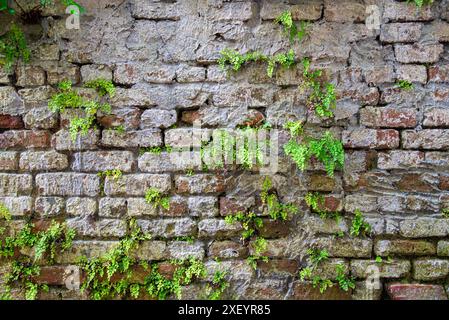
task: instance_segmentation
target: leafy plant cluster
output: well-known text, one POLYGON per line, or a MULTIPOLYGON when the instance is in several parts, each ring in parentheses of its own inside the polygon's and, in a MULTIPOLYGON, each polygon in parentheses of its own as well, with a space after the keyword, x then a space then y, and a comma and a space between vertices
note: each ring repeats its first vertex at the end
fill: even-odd
MULTIPOLYGON (((143 233, 135 220, 131 218, 128 222, 128 234, 122 238, 117 245, 100 257, 89 259, 84 256, 80 257, 78 263, 83 273, 82 292, 87 292, 90 298, 95 300, 131 297, 137 299, 143 294, 147 294, 153 298, 164 299, 171 295, 181 298, 182 287, 191 283, 196 279, 203 279, 208 274, 202 261, 192 258, 169 261, 174 267, 173 275, 167 276, 161 274, 157 263, 150 264, 135 258, 134 252, 142 242, 152 238, 148 235, 143 233), (144 280, 137 280, 135 271, 137 267, 143 268, 146 274, 144 280)), ((34 300, 37 296, 40 290, 48 291, 48 285, 36 282, 36 277, 40 276, 40 265, 53 263, 57 253, 65 252, 71 247, 76 232, 62 223, 52 221, 49 227, 44 231, 35 231, 36 227, 33 223, 29 222, 15 235, 3 237, 5 230, 0 231, 0 258, 12 259, 10 270, 4 277, 4 284, 0 289, 0 300, 12 300, 11 291, 12 286, 19 286, 25 293, 25 299, 34 300)), ((207 285, 208 299, 219 299, 229 284, 225 278, 228 272, 220 271, 215 273, 211 282, 207 285)), ((2 203, 0 206, 2 217, 9 221, 11 216, 7 208, 2 203)))
POLYGON ((307 100, 309 109, 314 110, 317 116, 322 118, 327 117, 332 117, 333 115, 332 109, 336 109, 336 101, 335 86, 330 83, 323 83, 322 78, 323 73, 322 70, 317 70, 311 71, 310 66, 310 61, 307 57, 302 60, 303 70, 303 75, 304 81, 300 88, 303 90, 311 90, 307 100))
MULTIPOLYGON (((53 96, 52 96, 48 104, 49 109, 53 112, 62 112, 68 108, 77 109, 81 109, 85 113, 84 117, 74 117, 70 122, 69 129, 72 141, 76 141, 78 134, 84 135, 88 134, 88 130, 96 125, 96 116, 98 111, 101 111, 107 114, 111 112, 111 107, 109 103, 103 103, 99 101, 86 99, 73 89, 71 81, 67 80, 58 84, 59 92, 53 96)), ((114 96, 115 90, 113 83, 110 80, 98 79, 86 83, 84 87, 97 89, 96 90, 101 98, 107 94, 110 98, 114 96)))
POLYGON ((369 223, 365 221, 364 217, 359 209, 356 209, 354 213, 354 218, 353 218, 350 230, 350 235, 356 237, 360 236, 360 235, 364 236, 368 235, 371 231, 371 227, 369 223))
POLYGON ((253 212, 238 212, 234 214, 226 216, 225 220, 227 224, 241 223, 243 230, 241 237, 244 242, 248 241, 252 238, 254 238, 254 254, 250 255, 247 259, 248 264, 255 269, 257 268, 257 261, 260 260, 267 262, 269 258, 261 254, 266 250, 267 246, 266 239, 262 237, 257 234, 257 230, 263 227, 263 219, 258 216, 253 212))
POLYGON ((338 220, 340 217, 339 213, 330 211, 325 208, 325 199, 323 195, 316 192, 311 192, 307 193, 304 199, 306 203, 310 208, 311 210, 319 215, 321 219, 326 219, 330 218, 338 220))
MULTIPOLYGON (((207 274, 205 266, 201 260, 192 258, 173 260, 169 262, 174 268, 173 275, 167 276, 162 274, 157 263, 150 264, 146 261, 142 261, 134 258, 133 251, 137 250, 142 242, 151 239, 151 236, 144 234, 133 218, 129 223, 129 230, 128 235, 121 239, 118 245, 101 257, 89 260, 85 257, 80 258, 80 266, 85 273, 85 280, 80 289, 87 292, 92 299, 97 300, 130 297, 136 299, 146 294, 153 298, 163 300, 172 295, 180 299, 182 295, 182 287, 190 284, 196 279, 203 279, 207 274), (136 271, 138 267, 143 268, 145 275, 143 281, 136 278, 136 271)), ((214 274, 212 282, 209 286, 210 299, 219 299, 228 285, 224 278, 226 273, 214 274)))
POLYGON ((152 204, 155 208, 159 207, 166 210, 169 210, 170 206, 170 199, 168 196, 164 196, 157 188, 152 187, 147 190, 145 195, 145 199, 148 204, 152 204))
POLYGON ((299 277, 301 281, 307 280, 311 280, 314 288, 319 287, 320 293, 324 293, 328 288, 338 285, 342 290, 347 291, 355 288, 355 279, 352 277, 347 275, 345 271, 345 266, 342 264, 337 264, 335 267, 336 275, 334 283, 331 279, 323 278, 320 275, 316 274, 317 268, 324 262, 328 260, 329 256, 328 252, 323 249, 323 250, 312 248, 313 249, 308 249, 307 253, 309 256, 309 261, 310 265, 300 270, 299 277))
POLYGON ((286 35, 289 36, 290 42, 293 43, 297 39, 300 43, 307 34, 307 30, 309 26, 308 22, 301 21, 299 27, 294 23, 292 15, 290 11, 285 11, 275 19, 275 23, 280 24, 283 28, 286 35))
POLYGON ((111 298, 117 295, 122 296, 129 294, 134 297, 138 296, 140 289, 137 285, 129 282, 133 274, 132 268, 137 264, 137 260, 130 256, 131 250, 136 249, 141 242, 150 239, 151 237, 143 233, 135 220, 129 220, 129 232, 124 238, 120 240, 119 244, 106 253, 101 257, 88 260, 85 256, 79 259, 79 265, 85 274, 85 280, 80 288, 82 292, 87 291, 91 298, 97 300, 111 298), (121 275, 118 280, 111 278, 117 274, 121 275))
POLYGON ((219 300, 222 296, 225 291, 229 286, 230 285, 228 281, 227 282, 226 277, 229 273, 229 271, 217 270, 214 274, 211 282, 207 287, 207 291, 209 292, 208 299, 211 300, 219 300))
MULTIPOLYGON (((332 218, 338 221, 341 217, 338 212, 334 212, 330 211, 325 208, 325 199, 323 195, 316 192, 312 193, 308 192, 304 198, 306 203, 310 208, 311 210, 319 215, 321 219, 325 219, 332 218)), ((367 236, 371 231, 371 225, 367 222, 363 216, 362 212, 357 208, 354 213, 354 216, 351 222, 350 235, 354 237, 363 236, 367 236)))
MULTIPOLYGON (((314 288, 318 287, 321 293, 323 293, 330 287, 334 286, 335 284, 332 280, 323 278, 316 273, 318 266, 329 258, 329 254, 326 250, 322 250, 314 248, 311 248, 306 251, 309 256, 309 265, 299 271, 299 280, 311 280, 314 288)), ((340 216, 338 212, 331 212, 325 209, 324 204, 324 196, 318 193, 309 193, 305 196, 305 200, 308 206, 315 212, 319 214, 322 219, 333 218, 339 220, 340 216)), ((356 209, 351 224, 349 234, 354 237, 363 236, 367 236, 371 230, 371 226, 364 218, 360 210, 356 209)), ((355 279, 345 274, 345 266, 341 264, 337 264, 335 269, 336 273, 335 281, 342 290, 347 291, 355 288, 355 279)), ((382 263, 382 258, 377 257, 375 262, 382 263)), ((340 232, 337 236, 344 236, 344 232, 340 232)))
POLYGON ((220 68, 225 71, 229 69, 236 71, 240 70, 242 66, 251 62, 263 62, 267 63, 267 75, 272 78, 275 70, 280 66, 284 68, 289 68, 295 64, 295 55, 293 50, 290 50, 286 53, 280 53, 273 56, 268 56, 261 53, 257 51, 252 51, 245 54, 242 54, 235 50, 231 49, 224 49, 220 52, 221 56, 218 61, 218 63, 220 68))
POLYGON ((335 139, 330 131, 326 131, 320 139, 317 139, 304 135, 301 122, 294 123, 288 122, 285 127, 290 130, 291 138, 284 146, 284 150, 286 155, 290 156, 300 170, 304 171, 312 157, 321 162, 324 166, 328 176, 333 177, 335 169, 343 168, 345 156, 344 153, 343 145, 340 140, 335 139), (299 141, 298 143, 298 137, 300 137, 299 141))
MULTIPOLYGON (((228 70, 229 68, 234 71, 240 70, 242 66, 251 62, 262 62, 267 63, 267 74, 271 79, 273 76, 275 71, 278 67, 289 68, 295 65, 295 55, 293 49, 291 49, 285 53, 279 53, 272 56, 265 55, 258 51, 251 51, 245 54, 242 54, 235 50, 231 49, 225 49, 220 52, 221 56, 217 62, 222 70, 228 70)), ((280 24, 289 38, 292 44, 297 39, 300 43, 307 33, 308 24, 305 22, 301 22, 299 28, 294 24, 290 11, 284 11, 275 21, 276 24, 280 24)))
MULTIPOLYGON (((252 244, 254 253, 247 258, 247 263, 255 269, 257 268, 257 261, 261 260, 265 262, 268 262, 268 257, 262 255, 267 248, 267 241, 258 232, 264 225, 262 218, 253 212, 238 212, 234 214, 226 216, 225 220, 228 224, 241 223, 243 229, 241 237, 244 242, 254 238, 254 240, 252 244)), ((279 220, 283 221, 287 220, 289 214, 295 214, 298 212, 298 208, 292 204, 285 204, 281 203, 272 187, 272 182, 267 176, 262 184, 261 199, 265 209, 272 220, 279 220)))
POLYGON ((21 60, 25 63, 29 62, 30 58, 30 51, 28 48, 25 36, 21 29, 14 23, 10 27, 9 31, 0 37, 0 64, 8 73, 16 62, 16 61, 21 60))
MULTIPOLYGON (((335 87, 333 84, 325 82, 322 78, 323 74, 322 70, 317 70, 311 71, 310 64, 310 59, 304 57, 301 61, 303 68, 304 83, 300 86, 301 90, 308 90, 309 94, 307 101, 309 109, 314 110, 317 116, 322 117, 333 117, 332 109, 336 108, 336 98, 335 87)), ((241 54, 237 51, 232 49, 225 49, 220 52, 221 56, 217 62, 222 70, 226 70, 230 69, 234 71, 240 70, 242 66, 251 62, 267 62, 267 74, 270 78, 273 76, 275 69, 279 66, 287 68, 293 67, 296 63, 295 52, 291 49, 286 53, 282 53, 269 57, 257 51, 249 52, 245 54, 241 54)), ((307 23, 301 22, 299 29, 294 22, 290 11, 286 11, 276 18, 275 23, 280 24, 289 38, 292 44, 296 38, 300 43, 307 33, 308 27, 307 23)))
POLYGON ((10 212, 8 208, 2 203, 0 201, 0 220, 3 219, 7 221, 11 220, 12 217, 10 212))
MULTIPOLYGON (((29 221, 16 235, 5 236, 5 228, 0 233, 0 257, 12 260, 10 271, 4 277, 5 284, 0 299, 11 299, 11 286, 17 285, 24 290, 26 300, 34 300, 40 290, 48 291, 48 286, 36 283, 35 279, 40 273, 40 264, 45 263, 53 264, 57 252, 63 252, 69 249, 75 236, 75 231, 69 228, 63 223, 52 221, 48 229, 44 231, 35 231, 35 225, 29 221), (23 252, 30 252, 30 255, 21 254, 23 252)), ((10 216, 6 215, 7 220, 10 216)))
POLYGON ((280 202, 278 196, 273 187, 271 180, 267 176, 263 183, 262 190, 260 195, 262 202, 266 207, 269 217, 273 220, 280 220, 284 221, 287 220, 289 214, 292 215, 298 213, 298 209, 295 205, 290 203, 286 204, 280 202))

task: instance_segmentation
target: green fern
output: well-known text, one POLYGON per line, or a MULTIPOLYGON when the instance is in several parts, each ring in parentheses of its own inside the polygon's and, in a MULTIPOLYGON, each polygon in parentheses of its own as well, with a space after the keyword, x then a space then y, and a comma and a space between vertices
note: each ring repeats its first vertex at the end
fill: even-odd
POLYGON ((285 68, 289 68, 295 64, 295 55, 293 49, 289 49, 288 53, 284 53, 276 54, 275 56, 268 58, 267 75, 271 78, 273 77, 274 71, 277 67, 279 65, 285 68))
POLYGON ((332 117, 333 115, 332 109, 336 109, 336 100, 335 87, 333 84, 327 83, 323 85, 320 79, 322 76, 322 71, 320 70, 311 71, 310 66, 311 62, 308 58, 302 59, 303 69, 303 74, 304 82, 301 88, 312 90, 308 98, 309 107, 314 110, 318 117, 332 117))
POLYGON ((152 187, 146 191, 145 198, 146 202, 149 204, 153 204, 154 207, 160 207, 166 210, 169 210, 170 206, 170 198, 168 197, 163 196, 161 192, 156 188, 152 187))
POLYGON ((30 54, 25 37, 22 31, 16 24, 12 24, 9 31, 7 33, 0 37, 0 66, 3 66, 6 71, 12 70, 10 69, 18 60, 22 60, 24 63, 28 63, 30 59, 30 54))
POLYGON ((285 11, 275 19, 275 23, 282 25, 284 30, 285 34, 289 36, 290 42, 292 43, 295 41, 296 37, 300 43, 305 36, 306 36, 309 25, 307 22, 302 21, 301 20, 299 30, 298 28, 294 22, 290 11, 285 11))
POLYGON ((116 90, 116 89, 112 81, 101 78, 86 82, 84 86, 87 88, 92 88, 96 90, 100 96, 104 96, 107 94, 111 97, 115 96, 116 90))
POLYGON ((0 219, 3 219, 7 221, 10 221, 12 217, 10 211, 4 204, 0 202, 0 219))
MULTIPOLYGON (((70 136, 74 142, 79 134, 86 135, 90 129, 94 127, 96 123, 96 116, 98 111, 108 114, 111 112, 111 105, 108 103, 102 103, 98 101, 86 99, 78 94, 72 87, 71 81, 65 80, 58 84, 59 92, 52 96, 48 104, 49 109, 53 112, 62 112, 68 108, 78 109, 82 109, 85 113, 84 117, 75 117, 70 121, 69 128, 70 136)), ((97 90, 100 96, 107 94, 111 97, 115 94, 115 89, 112 82, 101 79, 97 79, 86 84, 86 85, 97 90)))
POLYGON ((267 57, 261 53, 257 51, 247 53, 243 55, 237 51, 232 49, 225 49, 220 52, 221 57, 218 60, 219 67, 223 70, 226 70, 229 65, 234 71, 238 71, 244 64, 249 62, 266 61, 267 57))
POLYGON ((350 232, 351 235, 356 237, 360 235, 360 234, 364 235, 368 234, 371 230, 371 227, 369 223, 365 221, 364 217, 359 209, 356 209, 354 213, 354 218, 353 218, 351 227, 350 232))
POLYGON ((333 212, 329 211, 324 208, 325 204, 325 200, 324 196, 318 193, 314 193, 308 192, 310 193, 307 193, 304 199, 306 203, 310 208, 313 212, 317 213, 322 219, 327 219, 331 218, 336 220, 340 219, 340 216, 338 212, 333 212))
POLYGON ((396 82, 396 87, 407 91, 412 90, 414 87, 413 83, 407 80, 400 80, 396 82))
POLYGON ((261 53, 257 51, 247 53, 242 55, 238 51, 231 49, 225 49, 220 52, 221 57, 217 60, 220 68, 225 71, 229 69, 236 71, 240 70, 242 66, 250 62, 267 62, 267 74, 270 78, 273 77, 274 72, 277 67, 280 66, 285 68, 289 68, 295 64, 295 55, 292 49, 285 53, 280 53, 273 56, 268 56, 261 53))
POLYGON ((301 171, 305 170, 309 161, 313 157, 320 161, 324 166, 328 176, 333 177, 336 169, 343 167, 345 158, 343 146, 341 142, 333 137, 331 133, 327 130, 321 139, 305 138, 303 142, 299 144, 295 139, 291 139, 288 143, 284 145, 285 154, 291 157, 301 171))
POLYGON ((345 274, 345 266, 342 264, 338 264, 336 267, 336 274, 337 272, 336 280, 340 288, 345 291, 349 291, 349 289, 355 289, 355 279, 345 274))

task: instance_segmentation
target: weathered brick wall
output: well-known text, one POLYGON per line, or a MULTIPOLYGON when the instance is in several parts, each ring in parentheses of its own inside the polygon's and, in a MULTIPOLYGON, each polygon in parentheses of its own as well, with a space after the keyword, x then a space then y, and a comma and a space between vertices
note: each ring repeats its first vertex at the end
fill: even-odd
MULTIPOLYGON (((18 66, 11 74, 0 73, 0 200, 10 208, 16 223, 30 214, 37 219, 64 219, 78 234, 72 251, 57 258, 60 265, 73 264, 79 254, 98 255, 114 244, 126 231, 125 217, 136 217, 143 228, 155 237, 138 251, 140 258, 156 261, 192 255, 204 259, 209 269, 215 266, 214 258, 221 258, 223 266, 231 268, 232 296, 248 299, 365 298, 405 297, 447 299, 449 267, 449 220, 442 217, 441 210, 449 205, 449 1, 443 0, 418 10, 412 4, 390 0, 256 1, 185 0, 181 1, 112 0, 108 1, 83 1, 88 11, 82 16, 80 30, 67 30, 61 10, 47 9, 41 25, 24 25, 33 50, 31 64, 18 66), (172 166, 167 154, 139 153, 140 147, 183 146, 191 141, 193 120, 200 120, 203 130, 220 127, 233 128, 255 114, 278 128, 291 119, 305 120, 317 130, 330 129, 344 141, 346 156, 345 168, 329 179, 317 165, 302 173, 283 156, 279 171, 272 179, 282 200, 299 205, 302 213, 287 223, 268 223, 262 233, 267 237, 270 260, 255 271, 244 262, 249 250, 239 242, 239 229, 224 222, 224 216, 236 207, 256 208, 263 177, 255 170, 202 171, 195 167, 193 175, 185 173, 191 165, 172 166), (322 121, 305 109, 303 97, 297 87, 301 82, 301 69, 279 70, 273 78, 267 78, 264 65, 254 64, 229 77, 217 67, 218 52, 226 47, 243 51, 258 50, 266 54, 277 53, 291 46, 273 19, 289 8, 295 19, 312 21, 310 32, 301 45, 293 45, 297 57, 311 56, 314 66, 325 69, 328 80, 336 85, 338 102, 334 120, 322 121), (67 127, 73 112, 54 114, 48 110, 47 103, 59 81, 69 79, 78 86, 97 77, 112 79, 118 88, 112 103, 112 115, 98 115, 101 126, 76 142, 71 141, 67 127), (322 295, 297 278, 298 269, 305 264, 305 251, 313 243, 329 250, 331 258, 321 270, 324 275, 334 277, 333 265, 343 263, 358 280, 356 289, 348 294, 333 288, 322 295), (342 221, 322 220, 309 210, 303 200, 307 191, 325 192, 328 205, 344 213, 342 221), (336 237, 335 232, 348 230, 351 216, 359 207, 373 227, 373 236, 364 238, 336 237), (377 256, 393 260, 381 267, 382 289, 370 294, 365 287, 365 271, 377 256), (172 195, 170 212, 158 211, 144 201, 145 190, 152 185, 172 195), (367 6, 374 4, 382 8, 381 30, 369 30, 365 23, 367 6), (124 176, 118 180, 106 178, 103 195, 97 172, 108 169, 120 169, 124 176), (397 78, 413 81, 414 89, 408 92, 394 86, 397 78), (194 243, 172 240, 181 236, 194 236, 194 243), (123 124, 125 134, 109 129, 123 124)), ((82 298, 78 293, 66 290, 61 282, 62 267, 43 268, 42 278, 55 285, 43 298, 82 298)), ((186 297, 196 297, 194 287, 184 291, 186 297)))

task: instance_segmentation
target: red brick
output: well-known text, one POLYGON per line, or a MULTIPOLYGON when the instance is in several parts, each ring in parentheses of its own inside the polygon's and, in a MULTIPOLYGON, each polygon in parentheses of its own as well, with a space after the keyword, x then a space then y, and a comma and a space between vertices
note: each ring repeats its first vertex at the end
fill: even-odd
POLYGON ((392 169, 402 169, 417 168, 421 168, 425 166, 425 153, 418 151, 393 150, 393 151, 379 153, 378 158, 378 168, 387 170, 392 169))
POLYGON ((421 284, 414 283, 412 284, 406 284, 395 283, 387 285, 387 292, 391 299, 396 300, 447 300, 447 296, 444 289, 443 285, 421 284))
POLYGON ((10 149, 11 148, 44 148, 50 146, 50 140, 51 136, 48 131, 28 131, 21 130, 17 131, 12 129, 11 131, 7 131, 0 135, 0 148, 10 149))
POLYGON ((379 108, 367 107, 362 109, 360 113, 360 121, 362 125, 370 127, 387 128, 412 128, 416 126, 417 122, 417 113, 415 109, 406 109, 384 108, 379 108))
POLYGON ((286 221, 270 220, 264 220, 264 222, 263 226, 259 231, 259 232, 262 237, 269 238, 275 238, 284 237, 288 236, 290 229, 291 225, 290 223, 286 221))
POLYGON ((433 98, 435 101, 440 102, 445 102, 449 100, 449 89, 447 88, 437 88, 432 92, 433 98))
POLYGON ((247 208, 242 201, 242 199, 235 199, 227 197, 221 197, 220 200, 220 215, 225 216, 237 213, 238 212, 242 212, 246 211, 247 208))
POLYGON ((200 174, 202 175, 190 176, 177 176, 175 179, 175 183, 177 192, 182 193, 189 193, 193 194, 202 193, 219 193, 225 191, 224 177, 219 175, 207 174, 200 174))
POLYGON ((368 129, 353 129, 343 131, 342 138, 345 147, 350 148, 359 148, 382 149, 393 149, 399 147, 399 132, 395 130, 391 129, 382 130, 368 129))
POLYGON ((416 43, 412 45, 395 45, 395 53, 397 61, 404 63, 435 63, 439 61, 440 56, 444 51, 444 46, 441 44, 420 44, 416 43))
POLYGON ((444 82, 449 82, 449 65, 442 65, 438 66, 433 66, 429 67, 429 73, 428 71, 429 77, 429 82, 439 82, 437 83, 444 82))
POLYGON ((434 190, 435 188, 433 187, 431 182, 425 181, 423 176, 420 174, 406 174, 402 176, 402 177, 395 185, 400 191, 423 192, 430 192, 434 190))
POLYGON ((407 130, 402 132, 402 142, 403 148, 408 149, 416 149, 437 150, 441 149, 444 150, 449 149, 449 130, 437 129, 424 129, 426 130, 417 131, 407 130))
POLYGON ((439 184, 438 186, 440 190, 449 191, 449 176, 440 176, 439 179, 439 184))
POLYGON ((22 120, 22 117, 18 116, 2 115, 0 115, 0 129, 22 129, 24 128, 24 124, 22 120))
POLYGON ((296 275, 298 271, 299 265, 298 261, 289 259, 274 259, 267 262, 259 261, 258 264, 258 268, 263 274, 267 275, 271 275, 275 274, 276 275, 283 274, 292 275, 296 275))
POLYGON ((425 111, 424 116, 423 125, 427 127, 449 127, 449 109, 443 108, 432 108, 425 111))
POLYGON ((178 197, 174 197, 170 199, 170 206, 168 210, 162 210, 161 213, 164 216, 183 216, 187 214, 188 212, 188 205, 187 200, 186 198, 178 197))
POLYGON ((313 288, 312 283, 302 282, 297 282, 293 287, 292 297, 291 298, 295 300, 351 300, 351 290, 347 292, 340 289, 336 286, 329 288, 323 293, 320 293, 319 288, 313 288))
POLYGON ((248 255, 248 248, 239 242, 229 241, 214 241, 209 247, 208 251, 208 255, 213 258, 225 258, 223 259, 230 258, 246 258, 248 255))
POLYGON ((65 276, 64 278, 66 267, 62 266, 44 266, 46 267, 41 267, 39 275, 34 277, 34 279, 37 283, 41 284, 54 285, 64 285, 65 281, 65 276))
POLYGON ((189 124, 193 124, 193 122, 199 119, 200 119, 201 116, 199 111, 197 110, 190 110, 182 112, 181 119, 182 122, 189 124))

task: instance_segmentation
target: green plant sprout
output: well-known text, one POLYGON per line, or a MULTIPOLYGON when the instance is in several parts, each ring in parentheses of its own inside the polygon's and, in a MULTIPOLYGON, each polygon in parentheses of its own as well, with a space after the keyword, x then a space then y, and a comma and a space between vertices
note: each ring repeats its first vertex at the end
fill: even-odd
POLYGON ((407 80, 398 80, 396 83, 396 87, 401 89, 404 90, 409 91, 413 89, 414 87, 413 83, 407 80))
POLYGON ((287 220, 288 215, 291 214, 293 215, 298 213, 298 207, 292 204, 285 204, 280 202, 276 193, 272 188, 272 183, 270 179, 266 177, 263 182, 261 194, 262 205, 263 203, 267 208, 268 214, 272 220, 287 220))
POLYGON ((442 216, 445 218, 449 218, 449 208, 443 208, 441 212, 442 216))
POLYGON ((423 6, 432 4, 435 1, 433 0, 407 0, 407 3, 414 3, 418 8, 422 8, 423 6))
MULTIPOLYGON (((82 117, 75 117, 70 121, 69 130, 72 141, 76 140, 78 134, 85 135, 88 133, 89 129, 95 126, 97 112, 101 111, 107 114, 111 113, 111 107, 109 103, 101 103, 98 101, 86 99, 78 94, 74 89, 73 91, 71 81, 65 80, 58 84, 59 91, 56 95, 52 96, 48 104, 49 109, 53 112, 62 112, 68 108, 79 109, 83 110, 86 116, 82 117)), ((115 93, 109 86, 105 87, 105 83, 113 84, 110 82, 99 79, 93 86, 98 90, 100 96, 107 93, 115 93)))
POLYGON ((7 221, 10 221, 12 217, 10 211, 6 206, 5 204, 0 202, 0 219, 3 219, 7 221))
POLYGON ((18 285, 25 291, 25 299, 30 300, 34 300, 37 296, 40 290, 48 291, 48 286, 36 283, 35 277, 40 275, 40 265, 45 262, 53 264, 57 252, 65 252, 71 247, 75 235, 75 231, 69 228, 64 224, 58 222, 52 221, 49 227, 43 231, 35 231, 35 225, 29 222, 25 224, 23 228, 14 235, 0 238, 0 257, 12 260, 12 266, 8 273, 6 273, 4 279, 3 290, 4 293, 0 295, 0 299, 11 299, 11 286, 18 285), (32 252, 31 256, 23 254, 17 255, 18 252, 32 252))
POLYGON ((220 68, 224 71, 230 70, 236 71, 240 70, 242 66, 251 62, 263 62, 267 63, 267 73, 268 77, 272 78, 277 67, 289 68, 295 65, 295 55, 292 49, 285 53, 279 53, 273 56, 268 56, 261 53, 257 51, 251 52, 245 54, 241 54, 237 51, 232 49, 223 49, 220 53, 220 57, 218 60, 218 64, 220 68))
MULTIPOLYGON (((248 264, 255 269, 257 268, 257 261, 262 260, 260 261, 268 262, 268 257, 261 255, 267 248, 267 240, 258 234, 258 232, 264 225, 262 218, 253 212, 239 212, 226 216, 225 220, 227 224, 241 223, 242 229, 241 237, 243 241, 253 238, 254 240, 252 244, 254 254, 250 255, 247 259, 248 264)), ((263 182, 261 193, 260 195, 264 209, 268 214, 271 220, 279 220, 283 221, 287 219, 288 214, 297 214, 298 208, 292 204, 285 204, 281 203, 272 187, 272 182, 267 176, 263 182)))
POLYGON ((145 195, 145 199, 148 204, 153 204, 154 207, 160 207, 166 210, 169 210, 170 206, 170 198, 162 195, 162 193, 156 188, 152 187, 147 190, 145 195))
POLYGON ((362 234, 362 235, 366 236, 371 230, 371 227, 369 223, 365 221, 364 217, 359 209, 355 209, 354 216, 350 230, 350 235, 356 237, 362 234))
POLYGON ((104 95, 109 95, 109 97, 114 97, 116 92, 116 89, 112 81, 101 78, 97 79, 86 82, 84 86, 87 88, 91 88, 96 90, 101 97, 106 96, 104 95))
POLYGON ((108 177, 112 178, 115 182, 116 181, 121 178, 123 173, 122 172, 120 169, 114 169, 110 170, 105 170, 97 173, 97 176, 100 177, 100 187, 101 195, 104 195, 104 192, 105 178, 108 177))
POLYGON ((316 115, 321 118, 328 117, 333 117, 332 109, 336 109, 336 100, 335 87, 333 84, 329 83, 322 84, 322 80, 319 79, 322 77, 322 71, 320 70, 311 71, 310 69, 311 61, 307 58, 302 59, 303 71, 303 75, 304 81, 300 88, 303 90, 309 89, 311 92, 308 98, 308 103, 309 109, 314 110, 316 115))
POLYGON ((259 217, 253 212, 246 213, 242 212, 238 212, 234 214, 225 217, 225 221, 229 224, 233 224, 238 222, 241 223, 243 230, 241 237, 244 240, 251 238, 255 233, 257 229, 263 227, 263 220, 259 217))
POLYGON ((355 279, 345 274, 345 266, 339 263, 336 267, 337 277, 336 275, 336 280, 340 288, 345 291, 349 291, 349 289, 355 289, 355 279))
POLYGON ((8 31, 4 35, 0 36, 0 64, 8 73, 12 67, 18 60, 22 60, 24 63, 28 63, 30 60, 30 51, 28 48, 25 36, 20 28, 14 23, 13 23, 8 31))
POLYGON ((296 38, 297 38, 300 43, 307 34, 307 32, 309 25, 307 22, 302 21, 301 20, 299 29, 293 21, 292 15, 290 11, 285 11, 275 19, 275 23, 281 24, 283 28, 285 33, 289 38, 291 43, 293 43, 296 38))
POLYGON ((113 169, 109 170, 105 170, 98 173, 96 174, 101 178, 110 177, 115 180, 117 180, 121 178, 123 174, 121 170, 119 169, 113 169))
POLYGON ((311 248, 307 250, 307 254, 309 255, 310 260, 313 265, 319 265, 320 263, 325 261, 328 260, 329 256, 328 250, 322 249, 311 248))
POLYGON ((228 271, 224 271, 218 270, 214 273, 212 283, 207 285, 207 290, 211 293, 207 296, 209 300, 219 300, 224 292, 229 286, 230 285, 228 281, 227 282, 226 277, 229 273, 228 271))
POLYGON ((324 164, 327 175, 333 178, 335 169, 343 168, 345 156, 343 146, 340 140, 335 139, 330 131, 326 131, 320 139, 316 139, 303 135, 300 140, 300 142, 293 136, 284 146, 284 150, 287 156, 290 156, 300 170, 304 171, 312 157, 324 164))

